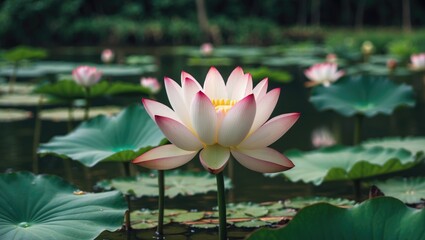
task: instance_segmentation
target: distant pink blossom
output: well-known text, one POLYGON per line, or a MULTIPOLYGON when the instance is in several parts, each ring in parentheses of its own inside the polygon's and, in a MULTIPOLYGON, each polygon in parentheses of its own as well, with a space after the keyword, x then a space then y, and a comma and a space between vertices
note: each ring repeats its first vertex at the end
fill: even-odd
POLYGON ((332 63, 336 63, 338 59, 337 55, 333 53, 330 53, 326 55, 326 62, 332 63))
POLYGON ((334 138, 327 128, 320 128, 315 130, 314 130, 311 137, 312 143, 312 145, 316 148, 331 146, 336 144, 336 142, 334 138))
POLYGON ((337 64, 333 63, 319 63, 312 66, 303 73, 307 76, 306 77, 311 81, 305 83, 306 86, 309 87, 315 86, 321 84, 322 84, 326 87, 329 87, 331 83, 335 82, 336 81, 341 77, 344 75, 344 71, 337 71, 337 64))
POLYGON ((213 50, 214 49, 212 44, 210 43, 203 43, 200 48, 200 50, 202 54, 203 55, 207 56, 212 54, 213 50))
POLYGON ((102 73, 94 67, 86 66, 79 66, 72 71, 72 75, 74 80, 77 84, 85 87, 89 87, 97 83, 100 79, 102 75, 102 73))
POLYGON ((153 93, 157 93, 161 89, 161 85, 157 79, 158 78, 150 77, 142 77, 140 80, 141 86, 142 86, 149 89, 153 93))
POLYGON ((101 54, 101 58, 102 62, 107 63, 109 63, 113 61, 114 57, 114 52, 110 49, 104 49, 101 54))
POLYGON ((415 54, 411 55, 411 64, 410 66, 412 70, 420 71, 425 70, 425 53, 421 53, 419 54, 415 54))

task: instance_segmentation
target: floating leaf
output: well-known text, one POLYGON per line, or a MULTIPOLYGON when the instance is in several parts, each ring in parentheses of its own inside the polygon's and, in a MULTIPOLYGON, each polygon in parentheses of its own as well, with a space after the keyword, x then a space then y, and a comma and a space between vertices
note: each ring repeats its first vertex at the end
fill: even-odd
POLYGON ((126 63, 130 65, 138 65, 151 64, 155 62, 155 58, 153 56, 147 55, 131 55, 126 58, 126 63))
POLYGON ((419 203, 425 199, 425 177, 413 177, 411 178, 405 178, 387 179, 389 180, 373 183, 386 195, 384 196, 389 196, 397 198, 406 203, 412 204, 415 203, 419 203))
MULTIPOLYGON (((165 171, 165 196, 172 198, 176 197, 177 195, 188 196, 196 194, 203 194, 212 191, 216 191, 216 180, 214 176, 208 173, 202 172, 198 173, 174 171, 165 171)), ((158 182, 157 177, 153 174, 145 173, 147 174, 140 174, 134 177, 117 178, 110 180, 105 180, 98 183, 97 186, 104 189, 116 189, 124 193, 129 193, 135 195, 136 197, 149 196, 158 196, 158 182)), ((225 178, 225 188, 231 188, 231 181, 229 178, 225 178)))
POLYGON ((261 68, 246 69, 246 72, 250 73, 252 76, 254 80, 261 80, 265 78, 268 78, 273 81, 284 83, 290 82, 292 79, 292 75, 290 75, 287 71, 277 70, 270 69, 266 67, 259 67, 261 68))
POLYGON ((36 48, 25 46, 19 46, 5 52, 2 57, 7 61, 12 62, 18 62, 23 60, 36 59, 40 59, 44 58, 48 55, 47 54, 46 50, 40 48, 36 48))
POLYGON ((93 239, 105 230, 114 231, 121 228, 124 214, 127 208, 122 194, 117 191, 101 193, 91 193, 75 194, 77 189, 60 178, 55 176, 43 175, 37 175, 27 172, 0 174, 0 203, 1 207, 0 218, 0 239, 7 239, 55 240, 93 239))
MULTIPOLYGON (((68 121, 69 117, 69 109, 67 108, 53 108, 55 109, 50 109, 42 110, 40 113, 40 119, 44 120, 59 121, 68 121)), ((91 107, 90 110, 89 114, 89 118, 91 118, 95 117, 99 115, 106 115, 111 116, 117 113, 121 110, 121 107, 113 106, 105 106, 101 107, 91 107)), ((81 108, 74 108, 72 111, 72 116, 73 120, 83 120, 84 118, 84 112, 85 110, 81 108)))
POLYGON ((283 57, 273 57, 265 58, 263 62, 261 63, 264 65, 276 67, 283 67, 296 66, 307 67, 313 65, 317 63, 323 62, 323 60, 310 56, 285 56, 283 57))
POLYGON ((320 86, 313 89, 310 100, 319 111, 328 110, 333 110, 345 116, 351 116, 357 114, 362 114, 368 117, 371 117, 381 113, 388 115, 392 113, 396 107, 405 106, 412 107, 415 103, 412 87, 405 84, 398 85, 391 81, 385 78, 361 77, 352 77, 350 78, 342 79, 328 87, 320 86))
POLYGON ((32 117, 32 113, 28 111, 17 109, 1 109, 0 114, 0 122, 9 122, 21 120, 24 120, 32 117))
POLYGON ((300 209, 305 207, 308 206, 319 203, 328 203, 337 206, 353 206, 355 203, 355 201, 341 198, 337 198, 317 197, 297 197, 295 198, 289 199, 284 202, 284 203, 286 207, 300 209))
POLYGON ((65 158, 69 158, 80 162, 86 166, 91 167, 102 161, 107 161, 124 162, 132 160, 149 150, 165 142, 164 136, 156 125, 151 119, 144 108, 140 106, 133 105, 125 109, 116 116, 111 117, 99 116, 81 124, 72 132, 67 135, 54 137, 50 142, 41 145, 38 152, 43 155, 50 154, 65 158))
POLYGON ((275 230, 263 229, 255 232, 248 237, 247 240, 286 239, 284 240, 315 239, 337 240, 344 239, 356 240, 373 239, 401 239, 418 240, 425 239, 425 233, 423 230, 423 225, 425 221, 425 210, 418 210, 407 207, 400 201, 394 198, 382 197, 378 197, 364 202, 352 208, 344 209, 323 203, 310 206, 303 209, 292 219, 286 227, 275 230))
MULTIPOLYGON (((16 94, 30 94, 35 88, 35 84, 27 83, 15 83, 13 87, 13 92, 16 94)), ((9 84, 0 83, 0 93, 8 93, 10 87, 9 84)))
POLYGON ((189 66, 209 66, 213 65, 218 66, 228 66, 233 64, 233 59, 229 58, 221 57, 216 57, 212 58, 212 57, 207 58, 198 57, 194 58, 189 58, 187 64, 189 66))
POLYGON ((203 218, 205 214, 204 212, 190 212, 186 213, 179 214, 176 216, 171 218, 173 222, 181 223, 191 221, 195 221, 199 220, 203 218))
MULTIPOLYGON (((132 211, 130 214, 130 224, 133 229, 148 229, 157 227, 158 223, 158 216, 157 212, 146 210, 140 211, 136 210, 138 211, 132 211)), ((172 221, 169 217, 165 216, 163 219, 163 223, 164 225, 168 224, 172 221)))
POLYGON ((302 152, 297 150, 287 151, 286 156, 292 160, 296 167, 288 171, 279 173, 267 174, 269 176, 285 175, 292 182, 302 181, 306 183, 312 183, 319 186, 324 181, 347 180, 361 179, 365 178, 407 169, 419 163, 408 151, 401 149, 386 149, 379 147, 371 148, 335 146, 308 152, 302 152))
MULTIPOLYGON (((39 105, 41 97, 41 95, 21 95, 10 94, 6 95, 0 96, 0 106, 35 106, 39 105)), ((43 105, 50 104, 52 103, 46 98, 42 98, 42 103, 43 105)))
POLYGON ((425 154, 425 137, 408 137, 404 138, 396 137, 388 137, 390 138, 376 139, 371 139, 366 141, 362 143, 362 146, 369 148, 379 146, 379 147, 395 149, 399 149, 401 148, 411 152, 414 155, 421 156, 425 154))
POLYGON ((236 227, 247 228, 257 228, 261 227, 266 226, 269 224, 265 222, 260 220, 250 220, 252 221, 238 222, 234 224, 236 227))

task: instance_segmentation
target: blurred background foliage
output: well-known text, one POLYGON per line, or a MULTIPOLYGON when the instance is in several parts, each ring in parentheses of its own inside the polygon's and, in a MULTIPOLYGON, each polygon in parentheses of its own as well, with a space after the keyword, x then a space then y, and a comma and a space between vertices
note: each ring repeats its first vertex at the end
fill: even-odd
POLYGON ((425 41, 425 30, 416 31, 425 25, 425 1, 421 0, 264 0, 219 0, 215 1, 197 0, 110 0, 106 1, 96 0, 2 0, 0 4, 0 47, 9 47, 21 45, 43 46, 43 47, 72 45, 76 46, 93 45, 119 46, 126 45, 166 45, 199 44, 206 41, 221 44, 268 45, 303 40, 331 44, 339 42, 348 35, 353 36, 352 42, 347 43, 347 47, 357 47, 366 39, 374 42, 377 52, 389 51, 407 55, 412 50, 409 45, 425 41), (401 30, 407 33, 415 29, 415 35, 400 35, 401 30), (377 34, 374 28, 386 28, 377 34), (396 42, 388 42, 397 38, 396 42))

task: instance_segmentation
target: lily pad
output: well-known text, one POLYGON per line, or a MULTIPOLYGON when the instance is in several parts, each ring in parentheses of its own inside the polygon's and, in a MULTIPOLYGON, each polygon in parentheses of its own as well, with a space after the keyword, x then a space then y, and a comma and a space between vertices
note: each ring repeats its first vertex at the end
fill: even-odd
POLYGON ((244 228, 257 228, 265 226, 269 225, 267 224, 269 223, 259 220, 249 220, 251 221, 239 222, 235 223, 236 228, 237 227, 244 228))
POLYGON ((63 158, 69 158, 80 162, 86 166, 91 167, 102 161, 126 162, 132 160, 147 151, 161 144, 165 143, 165 139, 161 131, 151 119, 144 108, 140 106, 133 105, 125 109, 116 116, 111 117, 99 116, 81 124, 72 132, 67 135, 54 137, 51 141, 45 144, 41 144, 38 153, 42 155, 51 154, 63 158))
POLYGON ((21 120, 24 120, 32 117, 32 113, 29 111, 22 110, 18 109, 1 109, 0 112, 0 122, 9 122, 21 120))
POLYGON ((384 196, 389 196, 397 198, 406 203, 412 204, 419 203, 425 199, 425 177, 414 177, 410 178, 403 178, 387 179, 389 180, 373 183, 386 195, 384 196))
POLYGON ((27 172, 0 174, 0 202, 2 210, 0 216, 0 239, 7 239, 57 240, 56 239, 70 240, 79 239, 93 239, 105 230, 114 231, 121 228, 124 214, 127 208, 125 201, 121 194, 117 191, 102 193, 88 193, 80 191, 60 178, 55 176, 43 175, 37 175, 27 172))
POLYGON ((247 69, 246 72, 249 72, 252 76, 254 80, 260 80, 266 78, 270 78, 268 79, 276 82, 285 83, 292 81, 292 75, 286 71, 278 70, 271 69, 267 67, 261 67, 259 68, 247 69))
POLYGON ((323 62, 323 59, 317 58, 310 56, 302 56, 296 55, 298 56, 293 56, 273 57, 265 58, 263 62, 261 63, 264 65, 275 67, 283 67, 296 66, 307 67, 313 65, 317 63, 323 62))
MULTIPOLYGON (((204 194, 211 191, 216 191, 216 180, 214 176, 208 173, 201 172, 200 173, 173 171, 165 171, 165 196, 172 198, 176 197, 178 195, 189 196, 197 194, 204 194)), ((132 194, 137 197, 148 196, 158 196, 158 182, 157 177, 153 174, 146 173, 144 174, 140 174, 134 177, 130 177, 118 178, 110 180, 105 180, 98 182, 96 186, 105 189, 116 189, 125 194, 132 194)), ((229 178, 225 178, 225 186, 227 189, 231 188, 231 181, 229 178)))
POLYGON ((337 206, 353 206, 355 203, 355 201, 341 198, 336 198, 316 197, 297 197, 295 198, 289 199, 284 202, 284 203, 286 207, 300 209, 314 204, 321 203, 326 203, 331 204, 337 206))
MULTIPOLYGON (((158 216, 157 212, 155 212, 148 210, 137 211, 139 210, 135 211, 132 211, 130 214, 131 227, 134 229, 146 229, 155 228, 158 224, 158 216)), ((163 222, 164 225, 168 224, 172 221, 171 220, 168 216, 168 215, 163 214, 166 216, 163 218, 164 224, 163 222)))
POLYGON ((417 156, 421 156, 425 155, 425 137, 408 137, 404 138, 396 137, 388 137, 390 138, 376 139, 371 139, 366 141, 362 143, 362 146, 369 148, 379 146, 379 147, 395 149, 399 149, 401 148, 411 152, 412 154, 417 156))
MULTIPOLYGON (((67 100, 69 101, 72 100, 85 98, 86 94, 84 88, 80 86, 72 80, 62 80, 52 84, 50 83, 44 84, 36 88, 34 92, 41 94, 46 94, 55 98, 67 100)), ((112 95, 127 94, 150 94, 151 92, 148 88, 144 88, 139 84, 135 84, 119 82, 113 82, 101 81, 91 87, 90 92, 90 97, 93 98, 104 96, 112 95)))
MULTIPOLYGON (((39 105, 41 97, 41 95, 23 95, 13 94, 10 94, 6 95, 0 96, 0 106, 35 106, 39 105)), ((43 97, 42 100, 42 104, 44 105, 53 103, 47 98, 43 97)))
MULTIPOLYGON (((15 83, 13 87, 13 92, 16 94, 30 94, 35 88, 35 84, 27 83, 15 83)), ((9 89, 9 84, 0 83, 0 93, 8 93, 9 89)))
POLYGON ((133 65, 138 65, 151 64, 155 62, 155 58, 153 56, 147 55, 131 55, 126 58, 126 64, 133 65))
POLYGON ((308 152, 304 152, 296 150, 288 151, 285 155, 292 160, 296 167, 288 171, 279 173, 267 174, 269 176, 283 175, 293 182, 302 181, 306 183, 312 183, 315 185, 320 185, 325 181, 348 180, 362 179, 388 173, 404 170, 413 166, 419 162, 411 153, 403 149, 386 149, 379 147, 371 148, 334 146, 308 152))
POLYGON ((218 66, 228 66, 233 64, 233 59, 225 57, 210 57, 206 58, 200 57, 193 57, 188 59, 187 64, 189 66, 209 66, 213 65, 218 66))
POLYGON ((202 219, 205 215, 205 213, 203 212, 189 212, 185 213, 179 214, 173 217, 172 216, 172 221, 175 222, 180 223, 192 221, 196 221, 202 219))
POLYGON ((346 209, 323 203, 310 206, 303 209, 292 219, 286 227, 275 230, 265 229, 259 230, 250 235, 247 240, 274 239, 296 240, 301 239, 334 240, 347 239, 355 240, 374 239, 401 239, 418 240, 425 239, 425 233, 423 230, 423 224, 425 221, 425 209, 419 210, 409 208, 400 201, 394 198, 384 197, 380 197, 368 200, 352 208, 346 209))
MULTIPOLYGON (((56 108, 54 109, 50 109, 42 110, 40 113, 40 119, 44 120, 57 121, 68 121, 69 115, 69 111, 67 108, 56 108)), ((104 115, 111 116, 121 111, 121 107, 113 106, 105 106, 101 107, 94 107, 90 108, 89 117, 90 118, 92 118, 99 115, 104 115)), ((79 121, 84 120, 84 112, 85 110, 81 108, 74 108, 72 112, 72 116, 73 120, 77 120, 79 121)))
POLYGON ((405 84, 398 85, 391 81, 385 78, 371 77, 353 77, 342 79, 329 87, 319 86, 313 89, 310 100, 319 111, 329 110, 333 110, 345 116, 352 116, 356 114, 361 114, 370 117, 374 116, 380 113, 390 115, 396 107, 406 106, 411 107, 415 105, 415 100, 412 87, 405 84))

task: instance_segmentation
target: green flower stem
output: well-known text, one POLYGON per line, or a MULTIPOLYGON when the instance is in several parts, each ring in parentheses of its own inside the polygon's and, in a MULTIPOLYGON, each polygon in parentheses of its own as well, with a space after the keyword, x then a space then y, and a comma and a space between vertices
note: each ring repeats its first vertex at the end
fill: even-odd
MULTIPOLYGON (((131 221, 130 217, 131 207, 131 201, 130 196, 129 194, 125 194, 125 198, 128 206, 128 209, 125 214, 125 226, 127 231, 130 231, 131 229, 131 221)), ((130 172, 130 162, 123 162, 123 166, 125 175, 126 177, 130 177, 131 173, 130 172)))
POLYGON ((226 211, 225 192, 224 179, 223 172, 219 172, 221 173, 216 174, 217 186, 217 197, 219 216, 219 240, 227 240, 227 230, 226 211))
POLYGON ((85 109, 84 119, 86 122, 89 118, 90 101, 90 87, 85 87, 85 98, 86 102, 85 109))
POLYGON ((362 130, 363 120, 364 116, 361 114, 357 114, 355 117, 355 123, 354 136, 353 143, 354 145, 358 145, 360 143, 362 136, 362 130))
POLYGON ((156 231, 157 237, 162 238, 163 234, 164 211, 165 188, 164 170, 158 170, 158 186, 159 190, 158 209, 158 220, 157 233, 156 231))
POLYGON ((33 172, 37 174, 39 172, 39 168, 37 150, 39 144, 41 128, 41 118, 40 116, 42 108, 43 99, 42 95, 39 100, 39 101, 36 112, 35 125, 34 129, 33 148, 33 172))

